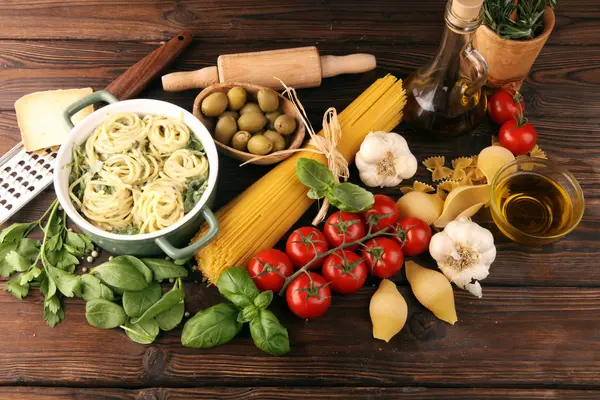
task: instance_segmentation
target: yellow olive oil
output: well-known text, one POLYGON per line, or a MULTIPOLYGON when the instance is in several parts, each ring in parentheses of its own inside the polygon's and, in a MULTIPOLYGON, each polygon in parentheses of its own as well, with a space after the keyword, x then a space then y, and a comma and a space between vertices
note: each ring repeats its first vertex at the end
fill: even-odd
POLYGON ((509 176, 498 184, 492 200, 501 214, 513 227, 526 234, 541 237, 548 237, 564 233, 570 225, 573 215, 573 204, 568 194, 561 185, 547 177, 532 171, 520 171, 509 176))

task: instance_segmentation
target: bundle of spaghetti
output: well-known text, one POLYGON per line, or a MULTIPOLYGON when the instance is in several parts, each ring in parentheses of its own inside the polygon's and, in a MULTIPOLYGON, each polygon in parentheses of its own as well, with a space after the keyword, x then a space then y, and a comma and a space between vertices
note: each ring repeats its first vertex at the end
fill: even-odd
MULTIPOLYGON (((323 155, 307 151, 295 154, 278 165, 217 212, 220 228, 219 234, 212 242, 195 254, 198 265, 205 278, 211 283, 216 284, 221 272, 232 266, 244 265, 259 251, 274 246, 315 201, 307 197, 307 188, 296 177, 296 164, 299 158, 306 157, 327 164, 323 155)), ((337 148, 348 161, 352 162, 364 138, 370 131, 390 131, 400 123, 405 102, 405 92, 402 87, 402 81, 388 74, 375 82, 346 108, 339 116, 339 122, 342 129, 342 138, 337 148)), ((206 230, 205 226, 193 240, 202 236, 206 230)))

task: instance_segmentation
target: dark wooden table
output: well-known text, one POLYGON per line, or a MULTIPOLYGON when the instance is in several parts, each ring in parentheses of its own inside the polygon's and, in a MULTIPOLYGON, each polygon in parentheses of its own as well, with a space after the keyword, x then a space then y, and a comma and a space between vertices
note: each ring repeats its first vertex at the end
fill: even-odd
MULTIPOLYGON (((370 284, 355 295, 336 298, 326 317, 307 322, 291 316, 280 300, 275 310, 290 331, 292 352, 281 359, 265 355, 253 345, 247 334, 210 351, 182 348, 179 329, 161 337, 152 345, 144 346, 131 342, 122 331, 101 331, 86 324, 83 301, 66 301, 66 320, 53 329, 44 325, 41 298, 36 290, 22 302, 0 291, 0 399, 82 398, 197 399, 295 398, 384 399, 600 399, 600 66, 600 9, 596 0, 572 0, 559 3, 556 27, 522 89, 529 118, 538 129, 540 145, 552 159, 566 163, 582 184, 588 206, 580 227, 562 241, 545 248, 522 248, 496 233, 498 256, 485 283, 481 301, 462 291, 455 290, 459 321, 454 327, 434 319, 412 296, 403 275, 397 279, 412 313, 405 329, 388 344, 372 339, 367 303, 375 288, 370 284)), ((160 1, 156 0, 98 1, 3 0, 0 4, 0 155, 17 143, 20 136, 13 107, 14 100, 32 91, 91 86, 99 90, 165 40, 185 28, 195 33, 194 43, 175 64, 172 70, 190 70, 214 64, 219 54, 316 44, 327 55, 361 51, 376 54, 379 66, 373 73, 328 79, 321 88, 298 91, 314 125, 320 122, 325 109, 332 105, 341 110, 378 77, 388 72, 404 77, 435 54, 443 27, 443 0, 372 1, 308 0, 160 1)), ((431 142, 401 126, 396 130, 405 136, 419 159, 439 153, 450 157, 473 154, 489 144, 494 128, 486 123, 473 134, 449 142, 431 142)), ((240 169, 236 162, 223 158, 217 202, 223 205, 269 169, 250 165, 240 169)), ((186 285, 188 311, 193 312, 218 302, 219 296, 213 288, 189 281, 186 285)), ((157 81, 141 96, 169 101, 191 110, 196 92, 164 93, 157 81)), ((54 198, 51 188, 15 216, 14 221, 27 221, 39 217, 54 198)), ((427 179, 427 173, 420 168, 418 178, 427 179)))

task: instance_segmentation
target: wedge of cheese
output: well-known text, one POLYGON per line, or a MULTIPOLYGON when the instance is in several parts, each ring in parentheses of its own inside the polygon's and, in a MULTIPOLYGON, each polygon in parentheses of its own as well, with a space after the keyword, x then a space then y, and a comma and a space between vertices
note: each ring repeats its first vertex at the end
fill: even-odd
MULTIPOLYGON (((31 93, 22 97, 15 102, 15 110, 25 149, 29 151, 37 150, 62 144, 69 131, 63 119, 63 113, 68 106, 93 92, 93 88, 84 88, 80 89, 56 90, 31 93)), ((75 124, 94 111, 92 105, 75 114, 73 118, 75 124)))

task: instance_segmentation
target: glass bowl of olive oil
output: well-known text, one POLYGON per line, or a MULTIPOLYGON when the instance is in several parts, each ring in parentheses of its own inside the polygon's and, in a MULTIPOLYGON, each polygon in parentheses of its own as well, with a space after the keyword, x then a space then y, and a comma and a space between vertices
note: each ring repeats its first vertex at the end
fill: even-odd
POLYGON ((584 198, 582 190, 575 177, 562 166, 552 161, 539 158, 521 157, 501 168, 492 180, 491 187, 491 204, 490 209, 494 222, 507 237, 516 242, 527 245, 541 245, 553 242, 563 237, 575 229, 580 222, 584 211, 584 198))

